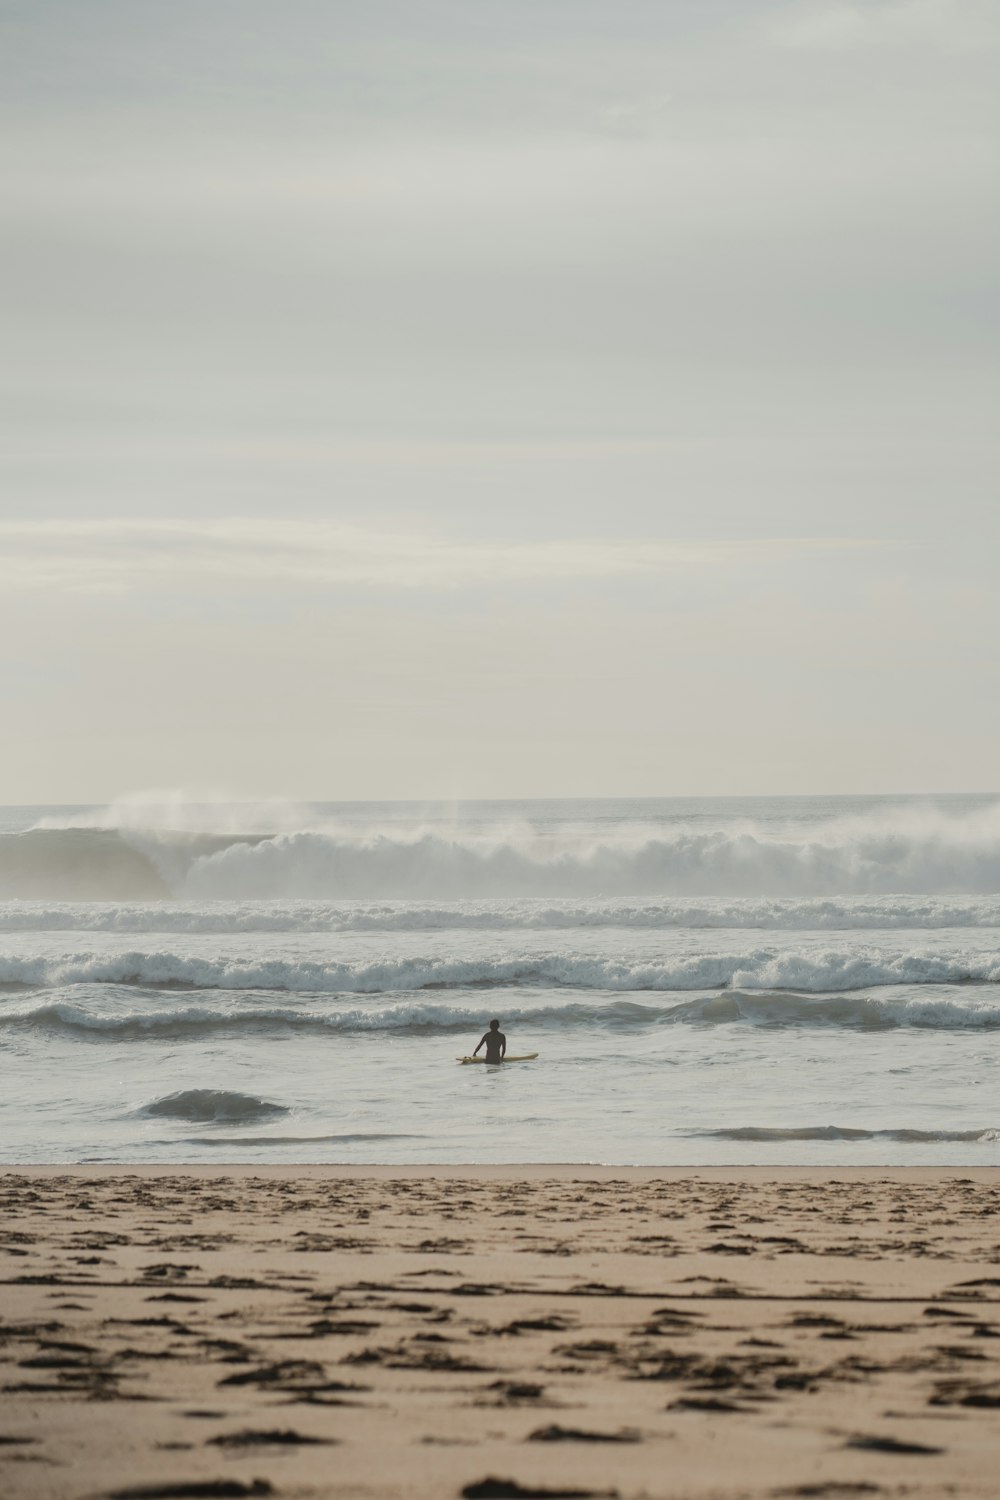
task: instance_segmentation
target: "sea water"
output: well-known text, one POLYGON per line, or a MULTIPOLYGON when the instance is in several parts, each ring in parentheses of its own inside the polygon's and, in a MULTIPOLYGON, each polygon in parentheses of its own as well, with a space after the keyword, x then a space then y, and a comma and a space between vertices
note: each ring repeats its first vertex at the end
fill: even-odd
POLYGON ((3 1162, 600 1162, 616 1164, 994 1164, 1000 1159, 1000 799, 957 797, 546 801, 466 804, 212 805, 131 800, 109 808, 0 808, 0 1158, 3 1162), (458 1067, 496 1016, 514 1053, 538 1052, 537 1061, 500 1067, 458 1067))

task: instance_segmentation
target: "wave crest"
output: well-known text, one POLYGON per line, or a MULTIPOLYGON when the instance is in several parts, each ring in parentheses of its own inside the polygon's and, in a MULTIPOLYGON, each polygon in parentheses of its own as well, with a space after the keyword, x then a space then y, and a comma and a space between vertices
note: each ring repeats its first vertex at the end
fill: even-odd
MULTIPOLYGON (((504 1026, 526 1033, 609 1035, 651 1033, 662 1026, 689 1025, 709 1027, 735 1024, 773 1028, 829 1027, 871 1031, 904 1028, 939 1030, 1000 1030, 1000 1002, 990 1004, 975 996, 963 1001, 938 993, 924 998, 728 993, 660 1004, 621 999, 607 1002, 504 1006, 504 1026)), ((287 1031, 320 1035, 389 1032, 415 1037, 440 1036, 482 1030, 482 1008, 402 998, 376 1004, 344 1006, 331 1001, 297 1005, 254 1004, 236 998, 213 1004, 180 1003, 167 1007, 107 1006, 56 1001, 37 1006, 22 1002, 0 1015, 0 1027, 105 1034, 108 1038, 191 1037, 218 1031, 280 1035, 287 1031)))
POLYGON ((840 820, 782 821, 732 815, 724 825, 707 828, 681 815, 657 816, 597 835, 555 824, 544 834, 528 826, 454 830, 440 821, 421 828, 302 827, 276 832, 184 832, 158 827, 47 827, 0 835, 0 898, 46 900, 192 899, 197 900, 436 900, 522 898, 581 900, 683 897, 820 897, 1000 894, 1000 804, 957 815, 933 807, 881 810, 840 820))
POLYGON ((418 956, 344 962, 318 959, 273 958, 256 962, 237 955, 202 958, 163 952, 132 951, 110 955, 81 953, 52 957, 0 955, 0 986, 53 988, 87 984, 206 990, 260 990, 302 994, 377 994, 416 990, 518 987, 612 991, 787 990, 810 994, 852 991, 901 985, 1000 984, 1000 952, 902 952, 894 954, 869 949, 780 951, 763 948, 744 952, 632 961, 593 955, 530 953, 460 959, 418 956))
POLYGON ((760 830, 732 829, 701 832, 679 829, 657 837, 554 847, 537 838, 523 842, 450 839, 433 832, 409 839, 382 835, 360 840, 307 831, 225 848, 193 862, 178 893, 216 899, 493 897, 777 896, 818 897, 831 895, 1000 893, 1000 827, 974 828, 958 820, 941 819, 930 828, 920 825, 906 832, 862 825, 779 835, 760 830))

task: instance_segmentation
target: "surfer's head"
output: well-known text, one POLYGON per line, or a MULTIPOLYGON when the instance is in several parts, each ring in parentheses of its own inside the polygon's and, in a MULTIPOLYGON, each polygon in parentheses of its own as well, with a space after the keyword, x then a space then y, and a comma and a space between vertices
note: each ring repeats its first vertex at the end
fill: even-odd
POLYGON ((494 1031, 498 1030, 500 1025, 499 1020, 494 1019, 489 1022, 489 1029, 494 1031))

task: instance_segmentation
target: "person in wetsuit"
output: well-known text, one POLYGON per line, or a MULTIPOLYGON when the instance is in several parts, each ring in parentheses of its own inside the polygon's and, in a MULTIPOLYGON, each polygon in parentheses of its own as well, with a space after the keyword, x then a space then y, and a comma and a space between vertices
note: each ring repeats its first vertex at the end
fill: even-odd
POLYGON ((506 1037, 499 1029, 499 1022, 496 1018, 489 1022, 489 1028, 472 1054, 474 1058, 485 1044, 486 1050, 485 1062, 495 1064, 503 1062, 506 1049, 506 1037))

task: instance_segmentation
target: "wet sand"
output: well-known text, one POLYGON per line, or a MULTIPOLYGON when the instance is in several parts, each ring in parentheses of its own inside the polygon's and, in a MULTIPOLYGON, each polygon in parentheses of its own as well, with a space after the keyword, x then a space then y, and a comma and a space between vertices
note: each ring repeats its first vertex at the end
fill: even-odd
POLYGON ((0 1492, 7 1500, 78 1497, 411 1497, 415 1500, 518 1496, 714 1497, 997 1496, 1000 1492, 1000 1175, 991 1170, 707 1170, 564 1168, 25 1168, 0 1173, 0 1492))

